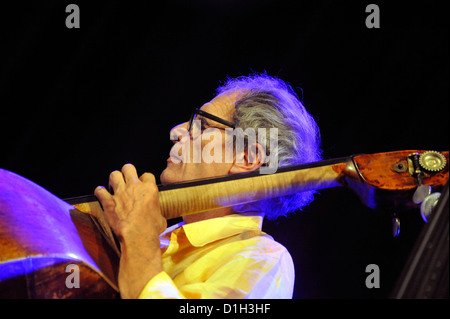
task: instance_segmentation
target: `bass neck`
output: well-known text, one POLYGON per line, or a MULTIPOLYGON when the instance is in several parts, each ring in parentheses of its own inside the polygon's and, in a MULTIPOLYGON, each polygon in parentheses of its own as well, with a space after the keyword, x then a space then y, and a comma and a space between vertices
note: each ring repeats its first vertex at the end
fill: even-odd
MULTIPOLYGON (((224 207, 240 205, 261 200, 289 195, 300 192, 336 187, 346 185, 345 178, 351 177, 358 181, 360 180, 351 157, 343 157, 335 159, 326 160, 294 166, 280 167, 274 174, 262 174, 258 171, 215 177, 216 178, 201 179, 163 185, 158 185, 159 193, 159 200, 162 214, 166 219, 170 219, 224 207)), ((101 208, 95 196, 91 195, 66 199, 66 201, 82 211, 91 210, 95 212, 100 212, 101 208)))
MULTIPOLYGON (((261 200, 289 195, 301 192, 344 186, 353 190, 367 207, 374 209, 386 209, 407 210, 419 207, 412 199, 417 186, 426 185, 435 190, 439 190, 447 183, 449 175, 449 151, 440 152, 420 150, 405 150, 401 151, 356 155, 293 166, 280 167, 274 174, 260 174, 258 170, 252 172, 164 185, 159 185, 159 201, 162 214, 166 219, 170 219, 224 207, 231 207, 261 200)), ((65 199, 81 211, 90 212, 95 216, 103 214, 95 195, 65 199)))

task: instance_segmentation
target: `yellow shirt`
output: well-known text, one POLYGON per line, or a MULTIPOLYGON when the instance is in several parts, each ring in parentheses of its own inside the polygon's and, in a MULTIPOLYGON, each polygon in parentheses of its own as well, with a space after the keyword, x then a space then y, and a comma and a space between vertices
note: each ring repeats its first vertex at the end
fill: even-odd
POLYGON ((188 224, 180 223, 169 228, 161 235, 162 257, 163 271, 151 279, 146 285, 138 298, 186 298, 191 299, 256 298, 292 298, 294 279, 294 267, 292 259, 285 247, 278 243, 270 236, 261 231, 263 217, 254 213, 235 214, 188 224))

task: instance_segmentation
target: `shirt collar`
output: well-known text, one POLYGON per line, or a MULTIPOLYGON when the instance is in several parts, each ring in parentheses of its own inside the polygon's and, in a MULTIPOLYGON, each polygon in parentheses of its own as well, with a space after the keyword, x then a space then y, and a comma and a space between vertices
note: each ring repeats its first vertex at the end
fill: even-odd
POLYGON ((221 217, 204 220, 187 224, 181 223, 168 228, 163 234, 164 235, 175 230, 177 228, 181 226, 191 244, 196 247, 201 247, 209 243, 248 231, 255 231, 261 233, 261 229, 263 220, 263 214, 256 212, 246 212, 248 213, 233 214, 221 217))

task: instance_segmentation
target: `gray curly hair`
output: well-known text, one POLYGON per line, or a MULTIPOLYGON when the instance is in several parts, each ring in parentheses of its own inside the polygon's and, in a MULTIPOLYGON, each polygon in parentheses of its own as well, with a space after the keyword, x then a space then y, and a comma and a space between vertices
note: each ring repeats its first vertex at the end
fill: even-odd
MULTIPOLYGON (((318 127, 314 119, 308 112, 290 85, 281 79, 264 74, 255 74, 236 78, 228 78, 225 83, 217 89, 217 94, 236 92, 241 92, 242 96, 235 102, 235 111, 233 119, 235 126, 244 130, 250 128, 256 131, 260 128, 278 128, 278 141, 276 150, 270 150, 269 137, 266 133, 265 149, 268 154, 274 151, 278 153, 268 157, 278 159, 278 167, 307 163, 321 160, 320 135, 318 127)), ((314 190, 287 196, 264 200, 251 204, 251 209, 263 212, 267 218, 273 220, 281 216, 286 216, 290 213, 300 210, 314 200, 314 190)))

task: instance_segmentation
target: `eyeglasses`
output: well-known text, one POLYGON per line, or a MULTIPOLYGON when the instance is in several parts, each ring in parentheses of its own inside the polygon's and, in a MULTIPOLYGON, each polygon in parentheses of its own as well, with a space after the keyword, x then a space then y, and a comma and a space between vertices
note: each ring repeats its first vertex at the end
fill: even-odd
MULTIPOLYGON (((192 135, 192 130, 194 126, 194 120, 196 119, 197 115, 210 119, 221 124, 225 125, 234 129, 236 128, 234 124, 230 122, 220 118, 207 112, 203 111, 198 108, 194 109, 191 115, 188 127, 188 133, 192 135)), ((248 144, 248 136, 245 135, 243 136, 244 140, 244 148, 246 148, 248 144)), ((262 163, 262 166, 268 166, 268 163, 262 163)), ((234 141, 236 137, 234 134, 233 137, 233 141, 234 141)))
POLYGON ((234 129, 235 125, 232 123, 220 118, 216 116, 201 110, 197 108, 192 112, 188 127, 188 131, 190 134, 194 124, 194 120, 196 119, 197 115, 210 119, 221 124, 225 125, 234 129))

